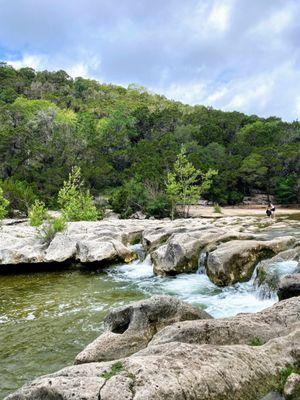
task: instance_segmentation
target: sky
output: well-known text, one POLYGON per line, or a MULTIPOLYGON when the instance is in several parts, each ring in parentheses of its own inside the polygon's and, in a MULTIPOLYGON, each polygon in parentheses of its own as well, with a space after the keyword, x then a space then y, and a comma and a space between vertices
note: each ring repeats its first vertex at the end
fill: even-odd
POLYGON ((124 86, 134 83, 147 87, 149 90, 189 104, 201 104, 228 111, 239 111, 265 117, 278 116, 287 121, 298 119, 300 112, 300 0, 0 0, 0 60, 5 61, 17 68, 28 66, 40 70, 53 70, 64 69, 73 77, 80 76, 95 79, 101 82, 119 84, 124 86))

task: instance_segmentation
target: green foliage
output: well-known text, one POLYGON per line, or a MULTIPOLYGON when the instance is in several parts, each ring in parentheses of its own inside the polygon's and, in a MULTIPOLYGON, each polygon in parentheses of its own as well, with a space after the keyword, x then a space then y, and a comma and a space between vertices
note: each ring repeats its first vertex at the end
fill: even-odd
POLYGON ((171 204, 169 199, 166 193, 161 192, 156 194, 157 195, 153 198, 149 198, 148 196, 148 200, 146 205, 145 212, 147 216, 153 216, 157 218, 163 218, 169 216, 171 211, 171 204))
POLYGON ((48 246, 54 238, 56 234, 56 233, 63 232, 66 228, 66 222, 63 216, 58 218, 54 218, 48 217, 46 221, 38 228, 38 230, 37 234, 39 239, 42 243, 43 245, 48 246))
POLYGON ((30 225, 36 227, 40 226, 47 217, 47 210, 45 206, 45 203, 39 200, 35 200, 34 204, 33 204, 29 210, 28 217, 29 215, 29 221, 30 225))
POLYGON ((214 208, 213 206, 214 210, 214 213, 217 213, 221 214, 222 212, 221 208, 218 204, 214 204, 214 208))
POLYGON ((35 192, 31 186, 29 186, 27 182, 21 181, 16 180, 16 181, 11 178, 4 180, 1 183, 4 193, 10 204, 10 210, 18 210, 27 213, 30 206, 34 203, 37 198, 35 192))
POLYGON ((186 154, 186 149, 182 145, 181 150, 173 167, 173 172, 169 172, 167 176, 166 192, 172 205, 171 215, 173 220, 176 205, 181 204, 185 206, 185 216, 188 217, 188 206, 197 202, 200 196, 204 191, 208 190, 212 183, 212 179, 214 175, 217 175, 217 171, 210 169, 205 173, 198 170, 188 160, 186 154), (199 184, 199 179, 201 179, 201 184, 199 184))
POLYGON ((258 337, 255 337, 251 340, 250 345, 251 346, 261 346, 265 343, 258 337))
POLYGON ((9 201, 4 197, 2 188, 0 186, 0 220, 1 220, 6 217, 6 216, 8 212, 9 201))
POLYGON ((290 365, 280 370, 279 384, 278 389, 280 393, 282 393, 287 380, 289 376, 293 373, 300 374, 300 366, 296 366, 290 365))
MULTIPOLYGON (((126 89, 120 86, 103 84, 79 77, 74 80, 64 71, 35 71, 30 68, 15 69, 5 63, 0 63, 0 181, 9 183, 3 184, 4 196, 11 201, 10 209, 19 209, 23 211, 36 200, 35 193, 49 207, 57 207, 57 193, 68 178, 68 173, 75 164, 81 168, 82 179, 95 195, 120 188, 120 193, 127 192, 126 184, 134 178, 135 186, 147 184, 143 191, 136 187, 132 196, 117 201, 123 215, 142 209, 148 215, 165 215, 168 202, 163 201, 166 181, 168 181, 169 198, 174 206, 180 196, 172 168, 182 145, 186 148, 186 159, 196 170, 201 172, 190 186, 192 191, 184 196, 191 201, 200 195, 204 198, 222 205, 238 203, 255 190, 275 194, 278 202, 291 203, 300 202, 300 122, 286 123, 275 117, 265 119, 236 112, 225 112, 202 106, 188 106, 148 92, 145 88, 132 84, 126 89), (202 185, 206 173, 216 170, 218 174, 213 177, 213 184, 202 185), (158 204, 163 208, 161 213, 158 204)), ((82 203, 89 203, 89 196, 82 196, 82 203)))
POLYGON ((110 371, 102 373, 101 376, 102 377, 106 380, 108 380, 114 376, 117 375, 123 371, 124 371, 125 368, 122 362, 118 361, 119 362, 114 363, 111 367, 110 371))
POLYGON ((74 167, 71 172, 67 181, 65 181, 63 186, 60 190, 58 194, 58 203, 64 216, 67 221, 78 221, 83 220, 90 221, 97 220, 99 216, 96 207, 93 202, 93 200, 88 190, 83 190, 83 183, 81 179, 81 171, 79 167, 74 167))
POLYGON ((150 182, 143 183, 137 179, 131 179, 120 188, 114 191, 110 199, 110 203, 114 211, 120 214, 123 218, 127 218, 136 212, 140 211, 147 216, 153 216, 159 218, 168 216, 170 212, 170 203, 168 198, 165 193, 160 190, 159 187, 153 187, 150 182))
POLYGON ((300 176, 289 176, 287 177, 279 177, 275 179, 275 184, 274 193, 276 197, 277 202, 281 204, 294 204, 300 202, 300 176))

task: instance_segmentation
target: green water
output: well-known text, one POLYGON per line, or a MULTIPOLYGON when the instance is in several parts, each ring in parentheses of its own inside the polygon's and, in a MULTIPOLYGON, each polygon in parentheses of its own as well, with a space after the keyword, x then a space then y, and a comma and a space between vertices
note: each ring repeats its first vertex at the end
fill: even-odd
POLYGON ((102 328, 101 323, 109 308, 146 297, 143 293, 128 283, 115 281, 104 273, 97 274, 78 271, 61 271, 14 275, 0 276, 0 395, 1 399, 28 381, 40 375, 55 371, 73 362, 74 356, 90 342, 98 336, 102 328))

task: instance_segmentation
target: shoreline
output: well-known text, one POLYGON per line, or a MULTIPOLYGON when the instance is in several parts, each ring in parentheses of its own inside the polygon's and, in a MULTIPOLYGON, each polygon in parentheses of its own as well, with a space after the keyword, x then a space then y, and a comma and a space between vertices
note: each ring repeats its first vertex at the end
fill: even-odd
MULTIPOLYGON (((267 218, 265 212, 266 209, 265 206, 227 206, 221 207, 221 213, 216 213, 213 206, 208 206, 194 205, 190 207, 189 216, 193 218, 197 218, 201 217, 206 218, 213 218, 241 216, 248 216, 263 217, 267 218)), ((280 207, 276 207, 275 216, 283 216, 300 215, 300 208, 294 208, 280 207)))

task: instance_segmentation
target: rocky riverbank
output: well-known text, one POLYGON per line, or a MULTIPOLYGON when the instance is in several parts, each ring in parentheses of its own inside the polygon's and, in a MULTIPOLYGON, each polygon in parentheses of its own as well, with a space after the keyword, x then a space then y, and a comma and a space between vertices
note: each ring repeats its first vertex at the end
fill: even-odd
POLYGON ((201 266, 205 269, 211 281, 220 287, 240 282, 248 281, 251 277, 255 267, 261 260, 267 259, 297 246, 300 233, 300 221, 285 219, 277 222, 270 220, 256 218, 226 217, 221 219, 208 219, 204 218, 169 220, 106 220, 94 222, 69 222, 65 232, 56 234, 50 243, 45 245, 40 238, 38 229, 28 225, 26 221, 6 220, 0 228, 0 272, 8 272, 14 266, 23 271, 29 266, 45 264, 56 266, 65 264, 78 263, 99 269, 113 263, 131 261, 137 256, 130 245, 141 242, 146 252, 150 254, 155 275, 164 276, 196 271, 201 266))
POLYGON ((133 399, 137 400, 166 399, 197 399, 218 400, 222 399, 259 400, 275 391, 277 396, 284 394, 286 399, 299 399, 299 384, 298 365, 300 361, 300 297, 292 297, 299 294, 300 222, 287 219, 275 221, 257 218, 225 217, 219 219, 159 220, 113 220, 69 223, 66 232, 57 234, 48 247, 41 243, 35 229, 28 226, 26 222, 6 221, 0 230, 0 271, 6 272, 14 266, 24 270, 30 266, 48 264, 54 268, 67 262, 98 269, 119 261, 129 261, 137 257, 135 243, 140 242, 151 261, 157 279, 199 270, 206 272, 211 281, 221 287, 252 279, 263 295, 268 296, 271 291, 286 299, 259 313, 243 314, 227 318, 214 319, 205 311, 168 296, 158 296, 112 310, 104 321, 105 331, 77 355, 75 365, 36 380, 6 398, 10 400, 49 399, 133 399), (288 378, 287 372, 295 372, 288 378))
POLYGON ((156 296, 148 300, 143 301, 115 310, 106 317, 106 331, 93 343, 76 357, 76 365, 68 367, 53 374, 39 378, 7 397, 7 400, 61 399, 112 400, 152 400, 171 399, 218 400, 222 399, 249 400, 261 399, 271 392, 277 393, 280 399, 282 394, 287 393, 286 399, 299 399, 300 323, 300 296, 283 301, 264 311, 256 314, 242 314, 231 318, 215 320, 205 313, 171 297, 165 296, 156 296))

